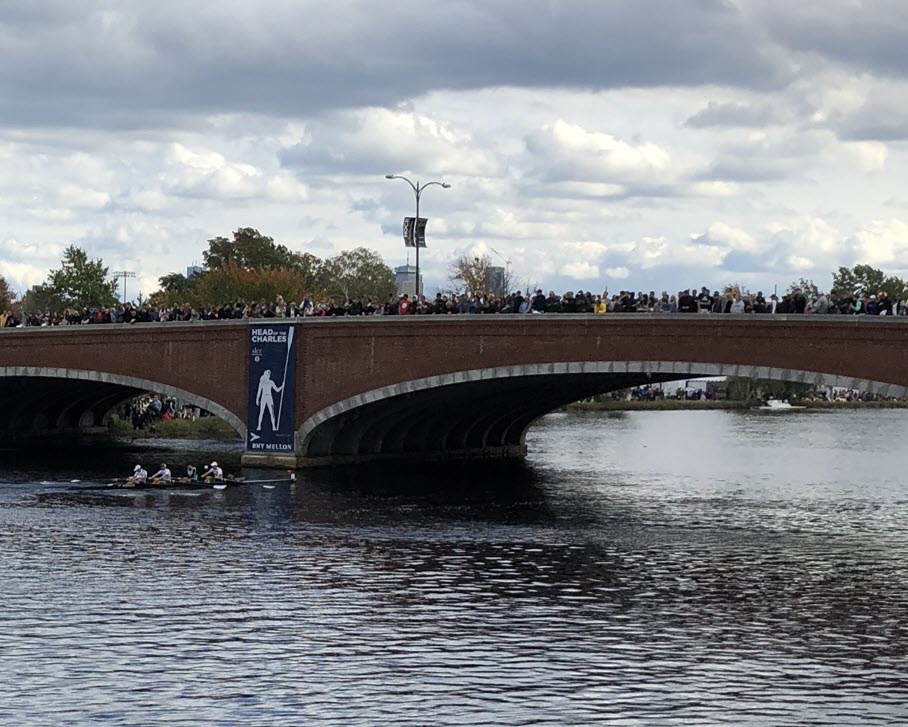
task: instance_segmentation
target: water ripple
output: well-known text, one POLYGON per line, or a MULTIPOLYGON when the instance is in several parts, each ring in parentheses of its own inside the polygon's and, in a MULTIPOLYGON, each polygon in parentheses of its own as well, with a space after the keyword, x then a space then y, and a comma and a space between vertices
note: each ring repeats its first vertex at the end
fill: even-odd
MULTIPOLYGON (((0 627, 0 720, 4 724, 322 724, 679 725, 903 725, 908 722, 908 499, 890 453, 853 463, 853 440, 835 459, 837 437, 856 435, 832 416, 811 420, 811 443, 791 435, 798 422, 783 422, 753 443, 738 438, 753 422, 718 412, 662 418, 640 414, 618 420, 623 439, 614 439, 616 419, 586 416, 552 417, 534 434, 539 454, 527 468, 484 479, 481 472, 439 474, 412 487, 378 479, 352 484, 339 475, 311 475, 292 488, 195 494, 111 493, 32 484, 22 469, 1 471, 0 514, 0 561, 4 614, 0 627), (763 469, 754 469, 753 447, 776 452, 763 469), (653 438, 653 428, 680 424, 674 439, 653 438), (812 453, 818 446, 830 458, 817 473, 812 453)), ((899 412, 886 412, 884 425, 904 426, 899 412)), ((903 462, 908 445, 889 444, 903 462)))

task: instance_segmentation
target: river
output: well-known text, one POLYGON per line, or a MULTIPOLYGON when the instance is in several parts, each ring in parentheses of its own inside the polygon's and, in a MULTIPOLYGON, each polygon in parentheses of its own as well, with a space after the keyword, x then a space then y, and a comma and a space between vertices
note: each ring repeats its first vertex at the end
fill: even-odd
POLYGON ((505 725, 905 725, 908 715, 908 411, 715 412, 553 413, 530 432, 531 456, 523 466, 303 473, 296 484, 185 493, 111 492, 85 489, 89 480, 129 472, 138 460, 150 470, 164 458, 173 466, 214 456, 231 471, 237 456, 221 443, 150 442, 129 446, 96 445, 31 454, 0 452, 0 723, 7 725, 148 724, 505 725))

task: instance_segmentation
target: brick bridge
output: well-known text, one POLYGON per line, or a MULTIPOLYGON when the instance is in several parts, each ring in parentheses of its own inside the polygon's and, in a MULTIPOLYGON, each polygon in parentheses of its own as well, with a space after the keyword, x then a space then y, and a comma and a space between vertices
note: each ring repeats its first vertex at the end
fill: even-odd
MULTIPOLYGON (((538 417, 563 405, 588 396, 630 386, 717 375, 731 375, 849 387, 900 397, 908 396, 908 322, 889 318, 784 316, 517 315, 347 319, 308 319, 293 323, 297 347, 295 428, 290 451, 279 455, 246 453, 244 463, 307 466, 397 458, 499 457, 524 455, 526 431, 538 417)), ((176 396, 218 415, 246 439, 251 327, 291 321, 260 321, 113 325, 0 330, 0 437, 101 427, 112 408, 139 392, 150 391, 176 396)))

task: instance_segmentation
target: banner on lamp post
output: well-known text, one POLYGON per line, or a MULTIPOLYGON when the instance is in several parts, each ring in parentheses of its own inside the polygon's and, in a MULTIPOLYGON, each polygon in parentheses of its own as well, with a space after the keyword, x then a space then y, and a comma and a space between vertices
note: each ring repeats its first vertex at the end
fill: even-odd
POLYGON ((426 247, 426 241, 425 237, 426 227, 428 219, 420 217, 416 229, 416 239, 414 242, 414 222, 416 218, 410 217, 405 217, 403 225, 403 237, 406 247, 426 247))

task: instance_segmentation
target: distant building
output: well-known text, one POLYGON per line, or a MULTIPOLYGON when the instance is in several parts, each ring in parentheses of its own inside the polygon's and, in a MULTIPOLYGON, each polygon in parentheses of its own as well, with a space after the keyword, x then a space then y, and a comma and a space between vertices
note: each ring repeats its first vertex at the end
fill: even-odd
POLYGON ((504 296, 508 292, 506 289, 506 271, 504 267, 496 266, 491 266, 489 269, 489 282, 490 292, 497 296, 504 296))
POLYGON ((203 273, 204 269, 197 265, 191 265, 186 268, 186 277, 189 278, 195 275, 199 275, 203 273))
MULTIPOLYGON (((395 279, 398 295, 408 294, 411 298, 417 295, 416 278, 416 267, 408 264, 394 268, 395 279)), ((423 290, 423 276, 419 275, 419 289, 423 290)))

